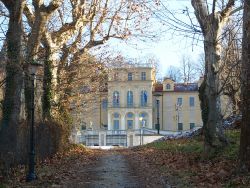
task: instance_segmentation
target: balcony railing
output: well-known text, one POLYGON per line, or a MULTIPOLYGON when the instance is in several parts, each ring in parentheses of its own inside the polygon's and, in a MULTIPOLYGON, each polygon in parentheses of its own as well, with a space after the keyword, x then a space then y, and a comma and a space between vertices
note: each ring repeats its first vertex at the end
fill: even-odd
POLYGON ((120 105, 115 104, 109 105, 108 108, 150 108, 148 107, 152 108, 152 106, 153 108, 152 103, 148 103, 143 105, 139 104, 118 104, 120 105))

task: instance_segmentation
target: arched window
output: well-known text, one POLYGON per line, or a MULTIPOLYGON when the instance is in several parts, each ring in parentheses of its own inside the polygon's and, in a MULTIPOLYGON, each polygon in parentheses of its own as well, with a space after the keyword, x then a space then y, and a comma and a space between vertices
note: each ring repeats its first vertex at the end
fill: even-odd
POLYGON ((127 118, 133 118, 134 116, 134 114, 130 112, 128 113, 127 114, 127 118))
POLYGON ((133 92, 132 91, 128 91, 127 94, 127 105, 128 107, 132 107, 133 105, 133 92))
POLYGON ((113 107, 119 107, 120 100, 119 97, 119 92, 118 91, 114 91, 113 94, 113 107))
POLYGON ((113 114, 114 118, 119 118, 120 117, 119 113, 115 113, 113 114))
POLYGON ((171 88, 170 84, 167 84, 166 87, 167 90, 170 90, 171 88))
POLYGON ((148 96, 147 91, 143 90, 145 91, 141 91, 141 97, 140 95, 141 101, 141 106, 147 106, 147 100, 148 96))

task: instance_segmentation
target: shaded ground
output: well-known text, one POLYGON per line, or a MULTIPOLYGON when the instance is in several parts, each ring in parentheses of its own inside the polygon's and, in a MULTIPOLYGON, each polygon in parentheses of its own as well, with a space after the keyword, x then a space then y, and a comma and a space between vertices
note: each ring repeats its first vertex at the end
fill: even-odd
POLYGON ((0 179, 0 188, 5 187, 58 187, 73 188, 77 187, 86 188, 142 188, 146 187, 155 188, 168 187, 166 188, 175 187, 180 188, 185 187, 189 188, 196 187, 250 187, 250 173, 237 173, 237 160, 239 145, 239 130, 227 132, 231 144, 226 147, 220 148, 208 158, 204 159, 202 156, 203 146, 203 142, 200 136, 188 139, 168 140, 130 149, 110 150, 106 151, 96 150, 90 150, 83 147, 77 146, 70 150, 61 154, 57 154, 53 159, 49 159, 38 165, 37 172, 39 179, 30 183, 25 183, 25 176, 27 173, 23 166, 14 170, 10 179, 6 180, 1 185, 1 176, 0 179))
POLYGON ((23 167, 17 168, 12 173, 12 177, 7 180, 6 179, 2 185, 0 182, 0 187, 44 187, 81 188, 125 188, 162 187, 158 182, 152 179, 152 174, 142 173, 138 174, 137 167, 128 162, 126 153, 131 150, 110 150, 106 151, 86 149, 82 147, 76 147, 66 153, 58 154, 53 158, 45 161, 37 166, 37 170, 38 180, 31 182, 25 182, 25 177, 28 171, 23 167))
POLYGON ((26 182, 27 169, 23 166, 13 169, 11 174, 8 179, 5 178, 2 184, 0 183, 0 187, 30 187, 28 188, 35 187, 67 187, 75 187, 75 185, 79 185, 81 187, 81 183, 87 181, 87 177, 83 176, 86 175, 81 171, 90 166, 94 166, 98 163, 99 159, 103 154, 103 152, 98 150, 92 151, 94 150, 89 150, 83 147, 75 146, 67 152, 60 153, 50 159, 48 159, 39 164, 36 165, 36 172, 38 179, 34 181, 30 182, 26 182))

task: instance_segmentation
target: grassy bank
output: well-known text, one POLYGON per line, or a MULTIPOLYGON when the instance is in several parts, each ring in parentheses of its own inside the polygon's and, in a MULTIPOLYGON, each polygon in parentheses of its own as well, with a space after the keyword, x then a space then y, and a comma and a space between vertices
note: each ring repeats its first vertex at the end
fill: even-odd
POLYGON ((178 187, 250 187, 250 174, 240 174, 237 170, 238 159, 237 158, 239 149, 240 131, 238 130, 228 130, 226 134, 230 142, 229 146, 219 147, 207 158, 203 158, 203 140, 201 136, 198 136, 193 138, 185 139, 169 140, 152 143, 145 146, 132 149, 132 154, 128 155, 134 166, 138 165, 142 173, 150 170, 155 178, 160 178, 159 181, 167 182, 171 185, 178 187))

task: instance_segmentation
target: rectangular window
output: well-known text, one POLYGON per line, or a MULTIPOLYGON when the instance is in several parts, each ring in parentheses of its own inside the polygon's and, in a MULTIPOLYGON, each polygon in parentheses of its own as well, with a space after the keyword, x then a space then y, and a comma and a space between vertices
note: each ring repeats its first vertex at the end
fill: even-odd
POLYGON ((132 73, 130 71, 128 74, 128 81, 132 81, 132 73))
POLYGON ((133 120, 127 120, 127 129, 133 129, 133 120))
POLYGON ((141 80, 146 80, 146 72, 141 72, 141 80))
POLYGON ((177 104, 178 106, 182 106, 182 98, 179 97, 177 100, 177 104))
POLYGON ((189 99, 189 103, 190 107, 194 107, 195 106, 195 102, 194 99, 195 101, 194 97, 190 97, 189 99))
POLYGON ((183 129, 183 123, 178 123, 178 131, 182 131, 183 129))
POLYGON ((190 129, 196 128, 195 127, 195 123, 190 123, 190 129))

